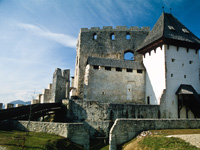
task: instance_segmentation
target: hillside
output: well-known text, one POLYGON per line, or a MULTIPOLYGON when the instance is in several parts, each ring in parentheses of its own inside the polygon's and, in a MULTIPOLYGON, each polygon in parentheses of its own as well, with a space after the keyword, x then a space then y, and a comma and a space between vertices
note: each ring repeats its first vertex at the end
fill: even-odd
MULTIPOLYGON (((159 149, 166 150, 170 149, 172 150, 176 149, 177 150, 200 150, 200 148, 198 148, 195 146, 179 138, 171 137, 172 136, 168 137, 170 135, 183 135, 181 136, 187 135, 191 135, 191 134, 195 135, 199 135, 200 133, 200 129, 180 129, 178 130, 155 130, 142 132, 141 134, 129 142, 121 146, 119 146, 119 149, 128 150, 154 150, 152 149, 159 150, 159 149)), ((197 143, 199 140, 198 138, 198 140, 197 143)))
POLYGON ((8 103, 17 104, 22 104, 27 105, 31 104, 31 101, 25 101, 27 102, 20 100, 15 100, 8 103))
POLYGON ((77 150, 83 150, 83 147, 74 143, 67 139, 59 136, 45 133, 40 133, 30 132, 29 135, 26 135, 26 132, 14 131, 0 131, 0 149, 18 150, 22 150, 23 148, 27 150, 39 150, 37 149, 44 150, 60 150, 64 149, 77 150))

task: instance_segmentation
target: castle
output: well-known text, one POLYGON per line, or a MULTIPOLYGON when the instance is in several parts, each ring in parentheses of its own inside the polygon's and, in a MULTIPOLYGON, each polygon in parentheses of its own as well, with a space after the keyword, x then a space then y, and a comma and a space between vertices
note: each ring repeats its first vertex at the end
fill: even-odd
POLYGON ((200 86, 199 59, 200 39, 197 37, 171 14, 163 12, 151 31, 149 27, 130 27, 129 29, 125 26, 117 26, 115 30, 111 27, 103 27, 103 29, 96 27, 90 29, 82 28, 79 34, 77 45, 75 71, 74 77, 72 77, 70 87, 70 71, 66 70, 56 69, 53 76, 53 83, 49 85, 48 89, 44 90, 33 103, 50 103, 63 101, 67 107, 66 120, 69 122, 84 122, 89 130, 91 137, 100 136, 108 137, 109 132, 114 121, 118 118, 169 118, 173 119, 184 118, 200 118, 200 86))

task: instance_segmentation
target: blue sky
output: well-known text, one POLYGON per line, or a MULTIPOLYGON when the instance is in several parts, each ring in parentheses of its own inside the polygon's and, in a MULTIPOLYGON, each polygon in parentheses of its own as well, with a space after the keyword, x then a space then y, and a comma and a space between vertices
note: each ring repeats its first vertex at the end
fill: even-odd
POLYGON ((165 6, 165 12, 169 12, 170 8, 172 8, 172 14, 187 27, 197 36, 200 37, 200 0, 115 0, 0 0, 0 83, 0 103, 7 103, 14 100, 19 100, 29 101, 33 95, 35 98, 37 93, 41 93, 43 88, 47 88, 47 85, 52 82, 52 78, 55 68, 67 69, 71 69, 71 76, 74 76, 74 71, 76 51, 76 43, 80 28, 85 28, 109 26, 115 27, 121 25, 129 27, 132 26, 150 26, 151 30, 162 12, 162 6, 165 6))

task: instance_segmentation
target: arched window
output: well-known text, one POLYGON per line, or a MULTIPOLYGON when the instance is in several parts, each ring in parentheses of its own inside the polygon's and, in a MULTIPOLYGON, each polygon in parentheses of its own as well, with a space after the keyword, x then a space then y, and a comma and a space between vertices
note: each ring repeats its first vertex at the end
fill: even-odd
POLYGON ((129 51, 124 52, 124 60, 134 60, 134 53, 133 52, 129 50, 129 51))
POLYGON ((93 40, 96 40, 97 38, 97 34, 95 32, 93 35, 93 40))
POLYGON ((115 36, 113 32, 110 36, 111 41, 112 40, 115 40, 115 36))
POLYGON ((127 33, 126 35, 126 39, 129 40, 130 38, 130 33, 127 33))

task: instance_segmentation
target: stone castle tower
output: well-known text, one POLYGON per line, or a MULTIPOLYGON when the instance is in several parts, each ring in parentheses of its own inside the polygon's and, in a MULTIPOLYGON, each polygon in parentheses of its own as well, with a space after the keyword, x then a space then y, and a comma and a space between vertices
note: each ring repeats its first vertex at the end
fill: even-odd
POLYGON ((199 54, 198 50, 200 49, 200 39, 197 37, 181 23, 171 14, 163 13, 160 17, 150 33, 149 34, 144 41, 141 47, 137 49, 137 53, 143 54, 143 63, 146 69, 146 92, 145 98, 148 103, 153 104, 160 105, 163 113, 163 117, 172 118, 182 118, 199 117, 200 111, 199 112, 200 101, 198 93, 200 93, 199 64, 199 54))
POLYGON ((150 31, 150 27, 142 27, 141 29, 137 27, 130 27, 128 30, 126 26, 117 26, 115 30, 111 27, 103 27, 103 29, 101 29, 97 27, 89 29, 85 28, 82 28, 79 34, 77 45, 77 52, 75 69, 74 84, 74 88, 76 88, 76 96, 79 96, 80 98, 84 98, 83 91, 83 84, 84 80, 85 70, 89 56, 101 58, 108 58, 113 59, 124 60, 124 54, 128 52, 132 52, 134 55, 134 60, 142 62, 142 57, 135 51, 137 47, 141 44, 150 31))

